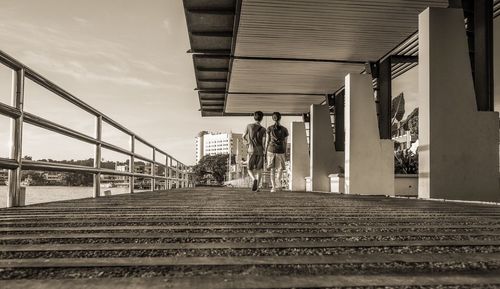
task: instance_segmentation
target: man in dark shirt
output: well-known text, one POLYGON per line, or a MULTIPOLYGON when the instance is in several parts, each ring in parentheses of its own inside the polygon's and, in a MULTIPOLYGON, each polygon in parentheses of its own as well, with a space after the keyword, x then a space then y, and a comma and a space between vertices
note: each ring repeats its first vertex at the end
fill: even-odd
POLYGON ((285 168, 285 157, 288 133, 288 131, 285 127, 280 125, 281 115, 279 112, 274 112, 272 117, 275 122, 272 126, 268 127, 267 132, 267 139, 266 143, 267 155, 267 167, 270 171, 270 175, 272 187, 271 192, 275 192, 281 189, 281 185, 282 173, 285 168), (277 174, 277 182, 275 178, 277 174))
POLYGON ((264 145, 266 134, 266 129, 262 127, 260 123, 263 118, 263 111, 255 111, 254 116, 255 123, 248 124, 244 132, 243 139, 247 143, 248 151, 248 173, 252 180, 252 191, 258 191, 261 176, 261 172, 264 166, 264 145))

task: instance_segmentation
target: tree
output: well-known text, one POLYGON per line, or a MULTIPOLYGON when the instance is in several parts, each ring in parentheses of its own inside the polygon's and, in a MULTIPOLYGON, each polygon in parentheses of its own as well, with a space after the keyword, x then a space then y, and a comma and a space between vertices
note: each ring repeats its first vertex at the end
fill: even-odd
POLYGON ((227 174, 228 168, 228 154, 220 154, 218 155, 210 155, 204 156, 194 168, 193 168, 195 176, 197 182, 206 182, 211 179, 215 180, 217 183, 221 184, 224 180, 225 175, 227 174))

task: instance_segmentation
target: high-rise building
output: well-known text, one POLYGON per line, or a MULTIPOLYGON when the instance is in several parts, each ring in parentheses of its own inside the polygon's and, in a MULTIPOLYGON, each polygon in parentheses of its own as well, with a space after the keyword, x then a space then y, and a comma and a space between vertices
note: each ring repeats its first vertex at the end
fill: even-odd
POLYGON ((243 144, 242 134, 232 133, 233 132, 225 133, 216 133, 203 131, 198 134, 196 138, 196 162, 198 163, 202 157, 206 155, 229 154, 235 158, 237 162, 242 160, 246 158, 247 153, 247 149, 244 143, 243 144))

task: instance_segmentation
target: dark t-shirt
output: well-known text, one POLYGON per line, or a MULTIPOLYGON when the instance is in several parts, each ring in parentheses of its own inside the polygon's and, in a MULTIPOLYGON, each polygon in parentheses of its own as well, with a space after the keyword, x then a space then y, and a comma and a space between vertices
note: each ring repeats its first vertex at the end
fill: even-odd
POLYGON ((285 147, 286 145, 285 140, 288 136, 288 130, 283 126, 271 125, 273 126, 268 127, 267 132, 267 137, 269 138, 269 142, 267 150, 268 152, 273 153, 281 154, 285 153, 285 147))
POLYGON ((264 154, 264 150, 263 139, 265 135, 266 131, 264 127, 257 123, 254 123, 247 125, 245 133, 247 142, 248 142, 248 153, 254 154, 257 155, 262 155, 264 154))

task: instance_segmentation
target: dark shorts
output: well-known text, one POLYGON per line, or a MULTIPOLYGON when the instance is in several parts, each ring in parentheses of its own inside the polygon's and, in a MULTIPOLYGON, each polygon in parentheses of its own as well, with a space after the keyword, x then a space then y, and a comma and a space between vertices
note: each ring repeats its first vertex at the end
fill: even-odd
POLYGON ((248 169, 251 170, 262 170, 264 166, 264 156, 260 154, 256 154, 250 153, 248 156, 248 169))

